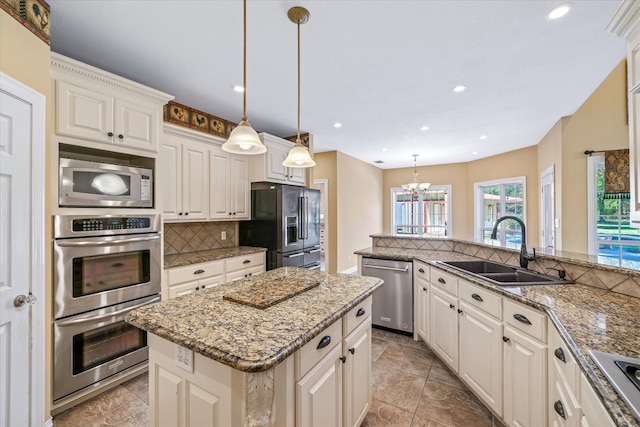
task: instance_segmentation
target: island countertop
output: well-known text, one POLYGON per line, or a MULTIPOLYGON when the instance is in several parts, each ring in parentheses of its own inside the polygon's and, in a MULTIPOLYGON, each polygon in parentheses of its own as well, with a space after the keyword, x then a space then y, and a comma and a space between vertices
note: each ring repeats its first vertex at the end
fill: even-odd
POLYGON ((324 272, 292 267, 283 267, 258 275, 205 290, 142 307, 127 314, 126 322, 240 371, 257 372, 268 370, 281 362, 370 295, 382 284, 382 280, 376 278, 324 272), (315 286, 264 309, 254 307, 222 298, 243 291, 256 292, 268 298, 279 293, 287 293, 289 288, 294 288, 304 282, 315 286))

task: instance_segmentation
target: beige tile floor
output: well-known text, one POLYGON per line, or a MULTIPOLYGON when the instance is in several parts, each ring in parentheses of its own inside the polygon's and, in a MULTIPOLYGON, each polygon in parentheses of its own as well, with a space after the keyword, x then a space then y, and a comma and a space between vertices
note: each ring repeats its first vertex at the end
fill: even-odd
MULTIPOLYGON (((372 336, 372 351, 373 403, 361 427, 503 427, 478 400, 434 355, 425 345, 408 337, 390 332, 374 329, 372 336)), ((146 427, 148 422, 148 375, 144 374, 54 417, 54 427, 96 427, 109 426, 146 427)))

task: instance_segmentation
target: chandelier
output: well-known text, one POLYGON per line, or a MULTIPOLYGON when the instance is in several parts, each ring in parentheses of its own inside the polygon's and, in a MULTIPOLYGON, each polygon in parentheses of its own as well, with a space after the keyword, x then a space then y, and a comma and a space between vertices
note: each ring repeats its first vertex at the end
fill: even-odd
POLYGON ((428 189, 430 187, 430 183, 419 183, 416 163, 418 154, 414 154, 414 166, 413 181, 410 183, 401 185, 405 195, 410 196, 414 200, 418 200, 428 189))

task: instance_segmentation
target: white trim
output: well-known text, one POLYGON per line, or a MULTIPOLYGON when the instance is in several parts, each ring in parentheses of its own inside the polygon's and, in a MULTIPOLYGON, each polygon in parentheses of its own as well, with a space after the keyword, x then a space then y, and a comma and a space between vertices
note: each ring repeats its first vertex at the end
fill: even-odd
POLYGON ((356 265, 342 271, 339 272, 343 274, 348 274, 357 275, 358 271, 358 266, 356 265))
POLYGON ((473 206, 474 218, 474 237, 477 239, 483 240, 483 235, 482 230, 484 227, 483 214, 484 216, 484 204, 479 202, 485 200, 482 196, 481 187, 500 185, 504 184, 521 182, 523 187, 523 206, 522 221, 526 224, 527 199, 526 190, 527 187, 526 182, 526 176, 520 176, 518 177, 506 178, 502 179, 479 182, 474 183, 474 202, 473 206), (481 205, 481 209, 477 208, 481 205))
POLYGON ((599 251, 597 240, 596 201, 597 197, 596 178, 596 162, 604 156, 595 154, 587 157, 587 203, 588 207, 587 212, 588 249, 588 255, 597 255, 599 251))
MULTIPOLYGON (((434 189, 438 190, 443 188, 447 193, 447 210, 446 225, 445 229, 447 237, 452 237, 452 214, 453 206, 452 185, 447 184, 445 185, 431 185, 428 190, 434 189)), ((396 214, 395 203, 395 196, 396 192, 404 191, 401 187, 392 187, 390 190, 391 211, 390 218, 390 234, 395 235, 396 214)))
POLYGON ((329 184, 328 179, 315 179, 313 182, 314 185, 321 187, 321 204, 324 204, 326 209, 325 216, 323 220, 324 224, 324 230, 325 242, 323 250, 324 250, 323 257, 324 255, 324 271, 328 271, 329 253, 330 253, 329 238, 329 184))
POLYGON ((28 102, 32 107, 32 128, 31 167, 32 171, 31 208, 32 247, 31 272, 32 293, 38 299, 32 307, 31 353, 30 380, 30 421, 32 425, 40 425, 45 418, 45 389, 44 385, 45 365, 44 345, 45 339, 45 305, 46 301, 45 292, 45 249, 44 245, 45 227, 44 211, 45 185, 45 131, 46 127, 45 114, 46 97, 0 71, 0 88, 5 92, 28 102))
POLYGON ((544 201, 542 197, 542 190, 544 187, 544 182, 546 177, 550 176, 550 184, 552 193, 550 210, 552 217, 551 231, 553 244, 552 248, 555 248, 555 215, 555 169, 554 165, 552 165, 542 172, 540 178, 540 214, 539 227, 540 231, 539 242, 539 246, 545 247, 545 241, 544 237, 545 227, 545 210, 544 201))

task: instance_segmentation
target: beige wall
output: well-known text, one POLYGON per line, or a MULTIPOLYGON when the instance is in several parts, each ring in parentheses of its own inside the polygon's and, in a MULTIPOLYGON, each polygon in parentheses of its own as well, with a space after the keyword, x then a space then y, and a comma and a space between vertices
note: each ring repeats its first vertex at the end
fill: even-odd
MULTIPOLYGON (((50 49, 48 45, 0 8, 0 71, 6 74, 48 97, 50 90, 49 72, 50 68, 50 49)), ((50 401, 52 356, 51 355, 51 332, 50 322, 47 321, 45 332, 45 370, 45 421, 49 419, 50 401)), ((45 319, 50 319, 52 302, 50 275, 51 267, 51 252, 50 248, 45 248, 45 274, 46 282, 43 287, 48 293, 44 296, 45 304, 45 319)), ((50 154, 49 143, 49 136, 53 128, 51 124, 52 120, 49 113, 47 99, 47 128, 45 134, 47 139, 45 156, 48 158, 50 154)), ((51 236, 51 221, 45 220, 45 237, 51 236)), ((45 202, 45 219, 50 218, 49 203, 45 202)), ((46 171, 44 176, 49 176, 49 171, 46 171)), ((45 238, 45 242, 49 243, 49 239, 45 238)), ((47 193, 46 198, 51 196, 47 193)))
POLYGON ((328 183, 328 225, 329 229, 328 238, 329 257, 326 261, 328 272, 334 272, 347 270, 357 265, 357 258, 353 252, 371 245, 370 234, 382 232, 382 217, 383 171, 374 166, 366 163, 340 152, 333 152, 315 153, 316 166, 314 170, 314 179, 326 179, 328 183))
POLYGON ((587 233, 587 161, 583 151, 590 150, 620 149, 629 147, 629 133, 627 121, 626 86, 626 62, 622 61, 573 115, 562 122, 562 211, 563 215, 562 226, 562 250, 586 254, 588 250, 587 233))

